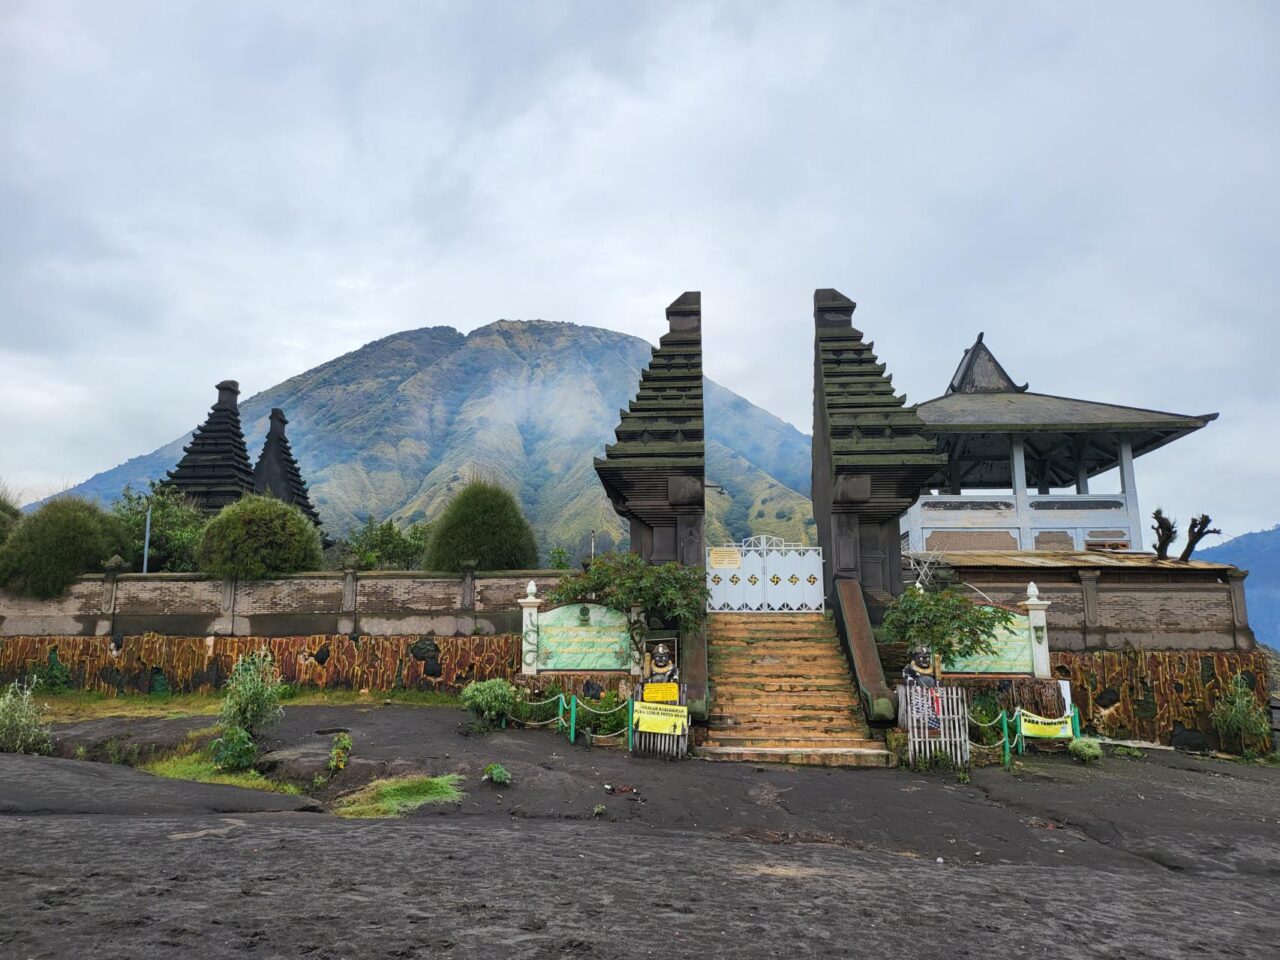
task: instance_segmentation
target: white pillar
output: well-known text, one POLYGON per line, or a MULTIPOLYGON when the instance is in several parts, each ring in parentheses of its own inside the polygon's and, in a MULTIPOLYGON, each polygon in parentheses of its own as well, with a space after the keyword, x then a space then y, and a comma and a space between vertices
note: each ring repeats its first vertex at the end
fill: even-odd
POLYGON ((1051 676, 1047 630, 1046 609, 1051 605, 1050 601, 1040 600, 1037 585, 1031 581, 1027 588, 1027 598, 1017 605, 1027 613, 1029 622, 1028 626, 1033 655, 1033 668, 1036 678, 1047 678, 1051 676))
POLYGON ((1142 529, 1143 523, 1139 506, 1133 462, 1133 454, 1131 441, 1122 438, 1119 442, 1120 471, 1121 485, 1127 508, 1130 531, 1130 547, 1134 550, 1142 550, 1142 529))
POLYGON ((522 609, 521 673, 526 674, 537 674, 538 640, 538 613, 542 600, 536 596, 536 584, 532 579, 527 586, 526 597, 516 600, 522 609))
POLYGON ((1034 542, 1031 531, 1030 507, 1026 482, 1026 465, 1024 444, 1021 437, 1011 437, 1012 453, 1011 467, 1012 473, 1012 481, 1019 531, 1019 549, 1026 551, 1034 549, 1034 542))

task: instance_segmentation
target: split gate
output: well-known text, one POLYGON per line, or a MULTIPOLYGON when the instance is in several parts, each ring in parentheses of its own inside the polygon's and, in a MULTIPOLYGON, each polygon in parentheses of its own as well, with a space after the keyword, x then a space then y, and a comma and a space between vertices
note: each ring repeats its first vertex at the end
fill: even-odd
POLYGON ((707 550, 707 586, 710 592, 708 610, 714 612, 811 612, 824 610, 823 558, 820 547, 786 543, 777 537, 759 536, 707 550))

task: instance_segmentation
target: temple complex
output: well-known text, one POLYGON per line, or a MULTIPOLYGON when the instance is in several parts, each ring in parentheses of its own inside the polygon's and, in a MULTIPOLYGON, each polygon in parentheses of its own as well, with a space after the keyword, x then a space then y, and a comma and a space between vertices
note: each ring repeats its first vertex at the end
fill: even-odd
POLYGON ((630 549, 652 563, 675 561, 691 566, 703 565, 704 490, 705 458, 703 422, 703 387, 701 341, 701 293, 687 291, 666 309, 669 332, 662 336, 647 368, 641 374, 638 392, 623 412, 615 432, 616 442, 606 446, 605 457, 594 459, 594 467, 616 512, 630 524, 630 549))
POLYGON ((915 552, 972 550, 1031 551, 1142 550, 1145 519, 1139 505, 1134 473, 1134 459, 1201 428, 1218 417, 1216 413, 1192 416, 1035 393, 1015 383, 979 336, 967 349, 945 393, 915 409, 945 459, 926 481, 925 492, 908 512, 901 528, 905 548, 915 552), (1090 493, 1090 479, 1118 469, 1119 493, 1090 493))
POLYGON ((856 303, 834 289, 818 289, 814 295, 815 345, 812 481, 814 514, 825 563, 826 592, 830 598, 835 579, 858 579, 869 602, 882 603, 902 591, 899 519, 919 495, 922 486, 945 465, 945 457, 937 452, 936 442, 925 434, 926 424, 893 388, 891 376, 850 320, 856 303))
POLYGON ((179 462, 162 483, 179 490, 205 512, 212 514, 254 490, 254 472, 250 464, 239 415, 238 400, 239 389, 237 381, 227 380, 217 384, 218 397, 205 423, 196 429, 179 462))
POLYGON ((320 518, 310 499, 309 494, 285 431, 288 421, 281 409, 273 408, 270 415, 270 426, 266 440, 253 474, 255 492, 270 495, 299 508, 317 527, 321 526, 320 518))

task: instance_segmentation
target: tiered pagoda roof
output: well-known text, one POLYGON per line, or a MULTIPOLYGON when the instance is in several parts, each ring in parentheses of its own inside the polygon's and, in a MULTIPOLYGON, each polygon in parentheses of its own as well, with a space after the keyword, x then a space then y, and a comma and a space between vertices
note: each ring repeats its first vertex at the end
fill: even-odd
POLYGON ((641 374, 638 392, 626 410, 620 411, 620 422, 615 431, 616 442, 606 446, 604 458, 595 458, 594 467, 617 513, 632 522, 632 550, 656 561, 674 559, 700 564, 705 462, 701 349, 701 301, 699 292, 686 292, 666 309, 670 331, 662 336, 647 368, 641 374), (635 542, 642 531, 635 523, 639 522, 652 540, 650 548, 635 542), (676 544, 677 519, 686 516, 689 533, 682 532, 676 544), (697 555, 694 559, 692 524, 697 519, 697 555))
POLYGON ((310 501, 309 494, 285 431, 288 421, 281 409, 273 408, 270 415, 269 431, 262 451, 253 473, 254 489, 257 493, 271 495, 289 504, 296 505, 318 528, 321 524, 318 513, 310 501))
POLYGON ((218 397, 205 423, 196 429, 191 440, 184 448, 184 455, 163 483, 179 490, 206 512, 214 513, 254 490, 254 479, 241 426, 237 399, 239 392, 238 383, 232 379, 217 384, 218 397))
POLYGON ((925 435, 926 425, 893 389, 892 378, 860 331, 852 327, 851 316, 857 304, 834 289, 820 289, 814 295, 816 338, 815 350, 814 489, 828 488, 833 504, 857 503, 856 512, 865 517, 885 520, 898 517, 915 501, 923 484, 946 460, 937 451, 936 441, 925 435))

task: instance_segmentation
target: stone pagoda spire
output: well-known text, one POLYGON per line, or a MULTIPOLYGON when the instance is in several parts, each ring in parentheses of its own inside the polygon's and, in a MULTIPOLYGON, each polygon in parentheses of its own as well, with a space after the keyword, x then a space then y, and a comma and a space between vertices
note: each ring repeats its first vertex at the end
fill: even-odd
POLYGON ((238 500, 254 489, 253 475, 242 431, 237 400, 239 390, 237 381, 228 380, 217 384, 218 397, 205 423, 196 429, 191 440, 184 448, 184 454, 175 469, 169 472, 164 484, 178 489, 207 513, 215 513, 223 507, 238 500))
POLYGON ((648 367, 641 374, 638 392, 626 410, 621 411, 615 443, 606 446, 605 457, 594 459, 595 469, 617 513, 630 523, 631 550, 654 564, 675 560, 689 566, 703 566, 704 486, 705 463, 701 350, 701 301, 699 292, 686 292, 667 308, 669 332, 662 336, 648 367))
POLYGON ((924 484, 946 461, 914 407, 906 406, 905 397, 895 394, 891 376, 850 320, 856 304, 835 289, 818 289, 814 295, 815 344, 814 419, 812 465, 813 503, 819 538, 824 554, 829 598, 836 578, 858 579, 876 621, 879 606, 902 591, 899 519, 917 499, 924 484))
POLYGON ((318 514, 310 500, 307 488, 285 432, 285 427, 288 422, 283 411, 278 408, 273 408, 270 415, 270 427, 264 446, 253 473, 254 491, 260 494, 269 494, 284 502, 298 507, 318 528, 321 524, 318 514))

